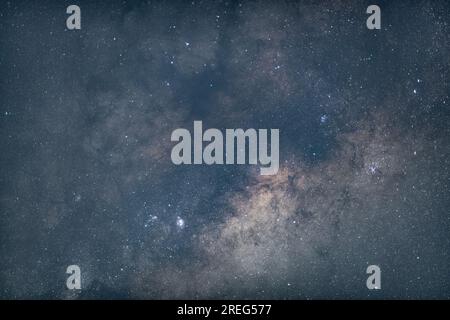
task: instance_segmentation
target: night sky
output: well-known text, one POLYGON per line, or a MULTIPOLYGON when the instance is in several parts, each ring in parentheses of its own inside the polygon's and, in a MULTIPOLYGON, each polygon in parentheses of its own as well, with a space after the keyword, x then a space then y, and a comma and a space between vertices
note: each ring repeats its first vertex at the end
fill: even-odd
POLYGON ((84 298, 165 298, 271 298, 278 299, 331 298, 450 298, 450 3, 446 1, 339 1, 146 1, 5 1, 0 4, 0 298, 84 298), (178 128, 193 129, 193 120, 202 120, 204 128, 276 128, 280 130, 280 169, 276 175, 262 176, 255 165, 174 165, 171 160, 171 132, 178 128), (82 290, 66 289, 66 268, 70 265, 81 266, 82 290), (66 29, 66 8, 73 3, 81 7, 81 30, 66 29), (381 7, 381 31, 366 28, 367 7, 373 3, 381 7), (368 265, 381 267, 382 290, 368 290, 366 284, 368 265))

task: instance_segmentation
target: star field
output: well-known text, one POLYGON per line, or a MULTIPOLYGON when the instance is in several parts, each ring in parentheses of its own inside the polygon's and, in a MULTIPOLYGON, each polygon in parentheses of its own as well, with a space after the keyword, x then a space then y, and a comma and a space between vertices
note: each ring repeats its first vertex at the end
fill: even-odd
POLYGON ((381 8, 381 30, 366 29, 368 1, 104 1, 75 1, 81 9, 81 30, 66 29, 68 1, 11 1, 0 4, 0 298, 156 298, 248 298, 252 299, 357 298, 450 298, 450 194, 450 7, 448 1, 375 1, 381 8), (170 160, 172 130, 191 127, 194 120, 201 120, 206 128, 280 128, 280 169, 275 176, 260 176, 258 167, 248 165, 176 166, 170 160), (66 289, 66 267, 74 264, 81 267, 82 291, 66 289), (382 290, 366 289, 366 267, 378 264, 382 273, 382 290))

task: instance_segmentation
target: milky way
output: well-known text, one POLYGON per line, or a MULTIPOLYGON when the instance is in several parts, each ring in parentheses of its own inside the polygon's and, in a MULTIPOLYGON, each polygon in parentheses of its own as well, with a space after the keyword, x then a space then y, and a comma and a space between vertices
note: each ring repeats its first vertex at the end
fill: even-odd
POLYGON ((302 1, 296 2, 178 1, 77 1, 82 14, 81 30, 66 29, 66 1, 11 2, 0 4, 0 298, 281 298, 450 298, 450 194, 450 126, 450 4, 446 1, 376 1, 382 10, 381 30, 366 29, 368 1, 302 1), (194 120, 202 121, 205 128, 276 128, 280 130, 280 169, 275 176, 261 176, 256 165, 174 165, 171 160, 171 133, 178 128, 191 128, 194 120), (66 289, 66 267, 75 264, 81 268, 82 290, 66 289), (382 273, 382 290, 368 290, 366 267, 378 264, 382 273))

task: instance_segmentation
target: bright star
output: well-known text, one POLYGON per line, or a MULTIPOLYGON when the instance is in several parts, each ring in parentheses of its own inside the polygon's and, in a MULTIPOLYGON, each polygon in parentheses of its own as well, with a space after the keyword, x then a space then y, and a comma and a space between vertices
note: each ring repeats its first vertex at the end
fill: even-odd
POLYGON ((177 217, 176 222, 176 224, 178 228, 183 229, 185 227, 185 223, 184 219, 180 218, 182 217, 177 217))
POLYGON ((374 163, 373 163, 369 165, 368 169, 369 173, 373 175, 374 174, 376 173, 378 169, 378 165, 374 163))

